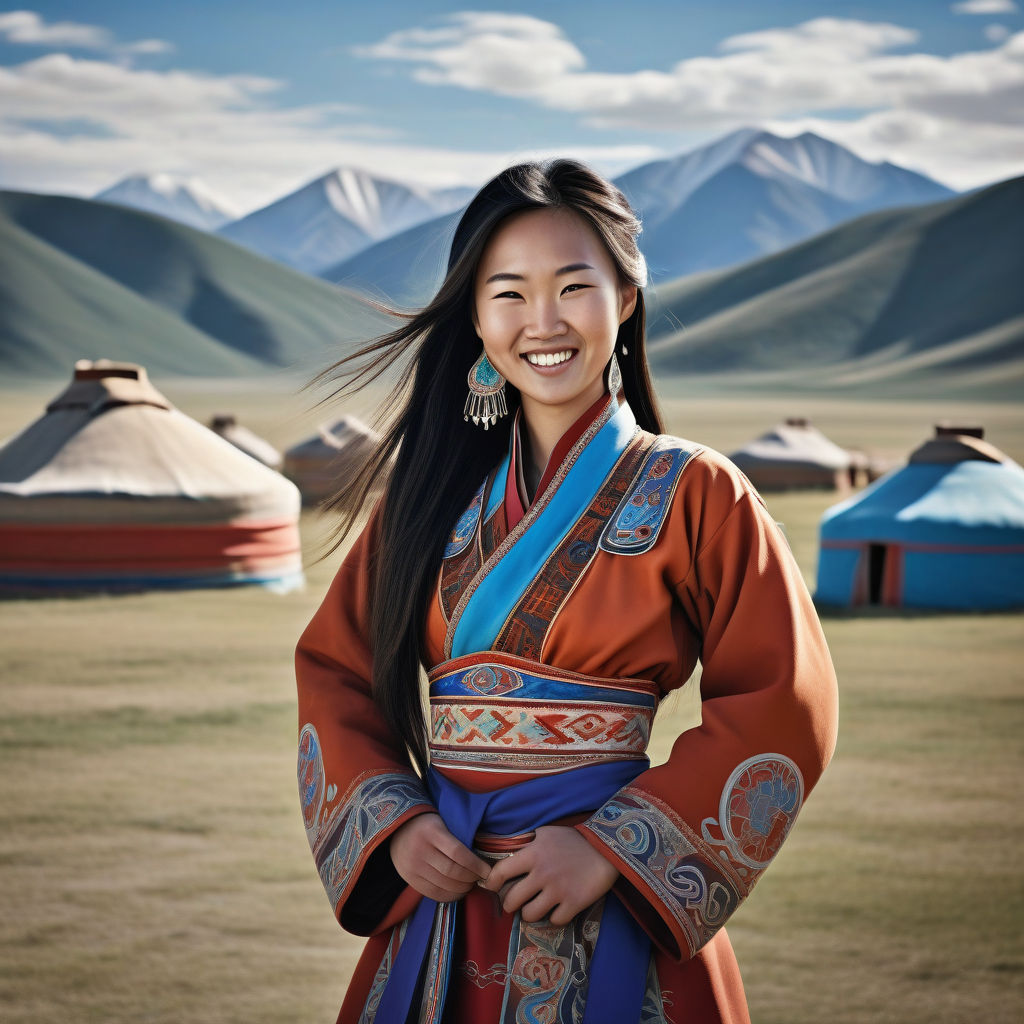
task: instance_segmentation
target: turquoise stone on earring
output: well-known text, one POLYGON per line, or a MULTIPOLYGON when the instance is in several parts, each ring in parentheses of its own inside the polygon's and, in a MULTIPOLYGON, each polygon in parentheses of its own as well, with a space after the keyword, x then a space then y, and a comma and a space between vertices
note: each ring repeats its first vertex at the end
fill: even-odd
POLYGON ((504 393, 505 379, 493 366, 487 358, 486 353, 482 352, 470 369, 468 376, 469 391, 464 410, 464 418, 467 422, 471 417, 475 425, 483 424, 485 430, 495 423, 498 418, 507 414, 507 406, 504 393))

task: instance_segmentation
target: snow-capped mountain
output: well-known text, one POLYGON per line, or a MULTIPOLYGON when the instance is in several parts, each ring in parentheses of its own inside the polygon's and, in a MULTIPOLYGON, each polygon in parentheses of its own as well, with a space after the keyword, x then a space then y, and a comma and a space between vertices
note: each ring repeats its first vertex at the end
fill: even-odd
POLYGON ((452 188, 435 190, 378 177, 356 168, 341 167, 321 176, 282 198, 220 229, 218 234, 293 267, 315 274, 357 253, 379 240, 458 208, 472 196, 474 189, 452 188))
POLYGON ((137 174, 126 177, 110 187, 96 194, 93 198, 155 213, 200 229, 211 231, 235 219, 237 213, 226 201, 215 195, 200 179, 162 172, 150 174, 137 174))
POLYGON ((939 201, 955 194, 932 179, 889 163, 870 163, 838 144, 808 132, 790 139, 757 129, 743 129, 678 157, 651 162, 624 174, 615 181, 641 215, 644 227, 641 243, 655 283, 693 272, 723 267, 774 252, 853 217, 877 209, 939 201))
MULTIPOLYGON (((642 217, 643 229, 639 244, 648 262, 651 283, 656 285, 698 271, 722 268, 774 253, 861 214, 886 207, 914 205, 950 198, 954 193, 931 179, 892 164, 871 164, 839 145, 809 133, 795 138, 782 138, 765 131, 746 128, 678 157, 650 162, 615 179, 642 217)), ((437 287, 455 225, 450 216, 437 218, 367 247, 357 255, 320 270, 320 276, 410 305, 425 302, 437 287)))

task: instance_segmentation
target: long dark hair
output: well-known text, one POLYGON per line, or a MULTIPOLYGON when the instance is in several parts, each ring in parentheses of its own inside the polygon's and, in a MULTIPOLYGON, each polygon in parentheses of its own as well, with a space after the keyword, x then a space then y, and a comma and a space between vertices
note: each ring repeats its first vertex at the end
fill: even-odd
MULTIPOLYGON (((396 368, 401 371, 384 408, 394 410, 377 446, 359 472, 325 504, 342 515, 331 551, 345 539, 375 488, 383 489, 377 546, 371 557, 370 619, 374 698, 395 734, 403 740, 422 771, 427 765, 427 735, 417 685, 427 611, 450 530, 489 471, 500 461, 508 444, 506 429, 483 430, 463 418, 468 371, 482 350, 471 320, 476 272, 487 242, 503 219, 523 210, 571 209, 597 231, 624 281, 638 286, 636 309, 618 329, 618 352, 624 344, 629 355, 618 355, 626 398, 640 426, 656 434, 663 431, 645 354, 645 263, 636 243, 641 225, 620 190, 583 164, 563 158, 546 163, 524 163, 507 168, 482 187, 461 217, 452 241, 446 276, 432 301, 412 314, 378 307, 405 322, 395 330, 381 336, 327 368, 316 380, 341 381, 333 397, 351 394, 396 368)), ((515 388, 505 385, 510 420, 521 401, 515 388)))

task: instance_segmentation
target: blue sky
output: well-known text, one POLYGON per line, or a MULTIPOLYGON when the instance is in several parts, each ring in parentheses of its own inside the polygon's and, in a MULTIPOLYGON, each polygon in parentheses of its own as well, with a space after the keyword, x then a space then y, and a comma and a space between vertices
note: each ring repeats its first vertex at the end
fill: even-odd
POLYGON ((581 157, 612 174, 649 159, 680 153, 738 127, 757 124, 786 135, 812 129, 874 160, 889 159, 964 189, 1024 172, 1024 20, 1020 0, 933 0, 649 2, 636 5, 576 0, 561 3, 343 2, 92 2, 82 0, 0 8, 0 187, 91 194, 131 172, 165 171, 196 176, 243 213, 342 163, 433 185, 478 183, 513 159, 559 153, 581 157))

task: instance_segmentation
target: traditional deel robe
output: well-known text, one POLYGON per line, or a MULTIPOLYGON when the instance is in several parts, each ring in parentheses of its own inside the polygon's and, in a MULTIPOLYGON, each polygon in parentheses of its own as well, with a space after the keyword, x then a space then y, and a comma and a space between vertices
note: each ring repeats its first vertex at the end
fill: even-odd
POLYGON ((749 1019, 739 971, 723 926, 777 852, 833 751, 836 733, 836 679, 821 627, 797 565, 777 524, 743 474, 721 455, 692 441, 642 431, 621 396, 604 395, 556 446, 532 504, 524 496, 517 424, 511 431, 509 455, 488 476, 452 530, 427 616, 424 658, 430 684, 430 774, 422 781, 371 700, 367 561, 377 538, 374 518, 355 542, 297 647, 300 799, 310 845, 330 901, 343 928, 369 938, 338 1017, 341 1024, 400 1024, 405 1019, 438 1022, 741 1022, 749 1019), (389 860, 388 837, 412 816, 438 809, 454 834, 492 862, 528 842, 541 824, 570 824, 620 871, 610 893, 564 928, 503 912, 495 894, 476 887, 457 903, 437 905, 405 885, 389 860), (686 682, 699 659, 702 721, 676 738, 668 762, 650 768, 645 752, 658 703, 686 682))

